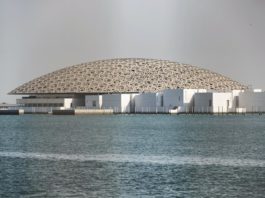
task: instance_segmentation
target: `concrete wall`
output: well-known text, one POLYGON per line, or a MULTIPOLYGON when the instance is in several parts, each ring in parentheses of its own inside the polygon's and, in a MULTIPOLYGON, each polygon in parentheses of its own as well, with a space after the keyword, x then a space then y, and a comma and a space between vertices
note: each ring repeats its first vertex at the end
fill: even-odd
POLYGON ((196 93, 194 97, 194 112, 199 113, 226 113, 231 111, 232 108, 233 110, 233 97, 232 93, 226 92, 228 93, 219 93, 210 92, 206 93, 196 93))
POLYGON ((102 108, 105 109, 112 109, 115 111, 113 112, 121 111, 121 94, 105 94, 103 95, 102 96, 102 108))
POLYGON ((164 107, 170 110, 171 109, 176 109, 179 113, 182 112, 191 112, 193 111, 194 101, 194 97, 195 93, 202 92, 206 92, 206 90, 204 89, 169 89, 163 91, 164 99, 164 107))
POLYGON ((67 108, 72 108, 73 106, 73 99, 71 98, 67 98, 65 99, 64 100, 64 106, 62 107, 67 108))
POLYGON ((131 94, 130 97, 130 111, 131 113, 135 113, 135 108, 136 110, 135 105, 135 97, 139 95, 140 94, 131 94))
POLYGON ((183 92, 183 105, 184 106, 180 107, 179 112, 184 112, 188 113, 189 112, 193 112, 194 110, 194 97, 196 93, 205 93, 208 91, 205 89, 184 89, 183 92))
POLYGON ((184 106, 183 105, 183 101, 184 103, 183 99, 184 93, 183 89, 167 89, 169 90, 164 90, 163 92, 164 102, 164 106, 169 108, 172 109, 176 107, 184 106))
POLYGON ((86 95, 85 98, 85 107, 89 109, 101 109, 102 107, 102 95, 86 95))
POLYGON ((138 113, 156 113, 157 111, 157 94, 155 93, 141 93, 143 94, 136 95, 135 98, 135 112, 138 113))
POLYGON ((230 109, 232 109, 233 100, 232 99, 232 93, 213 93, 213 113, 226 113, 230 112, 230 109))
POLYGON ((76 108, 77 107, 84 107, 85 105, 85 96, 75 96, 73 99, 72 103, 72 107, 76 108))
POLYGON ((168 112, 169 109, 167 108, 165 108, 164 103, 164 97, 163 92, 158 92, 156 95, 156 113, 163 113, 168 112))
POLYGON ((114 111, 114 113, 130 113, 130 104, 131 94, 106 94, 102 95, 102 108, 105 109, 113 109, 114 111))
POLYGON ((88 115, 103 114, 113 114, 113 109, 75 109, 74 111, 75 115, 88 115))
POLYGON ((239 93, 239 107, 242 108, 246 108, 246 112, 250 112, 248 113, 255 112, 265 112, 265 92, 242 92, 244 93, 239 93))
POLYGON ((209 93, 196 93, 194 96, 194 106, 193 111, 197 113, 209 113, 213 111, 212 106, 213 93, 207 92, 209 93))
POLYGON ((124 113, 129 113, 131 112, 130 107, 131 95, 129 94, 122 94, 121 97, 121 112, 124 113))
POLYGON ((239 108, 239 94, 245 92, 242 90, 234 90, 230 93, 232 93, 232 108, 230 110, 231 112, 235 112, 239 111, 236 109, 239 108))

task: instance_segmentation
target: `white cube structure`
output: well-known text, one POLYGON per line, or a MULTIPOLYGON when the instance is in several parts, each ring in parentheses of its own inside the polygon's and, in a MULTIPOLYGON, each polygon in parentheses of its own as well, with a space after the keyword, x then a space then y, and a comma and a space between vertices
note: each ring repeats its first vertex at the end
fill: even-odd
POLYGON ((142 93, 140 94, 135 96, 135 112, 138 113, 157 113, 157 93, 142 93))
POLYGON ((231 92, 218 93, 216 92, 209 92, 205 93, 196 93, 194 97, 194 112, 197 113, 227 113, 231 111, 233 106, 233 96, 231 92))
POLYGON ((178 113, 184 112, 189 113, 187 112, 192 112, 194 104, 194 97, 195 93, 203 93, 207 91, 206 89, 168 89, 163 91, 163 94, 164 108, 169 110, 174 109, 172 110, 177 110, 178 113))
POLYGON ((133 98, 133 94, 105 94, 103 95, 102 96, 102 108, 105 109, 113 109, 114 113, 131 113, 132 106, 131 99, 133 98))
POLYGON ((31 97, 26 97, 17 100, 17 104, 26 111, 39 112, 50 112, 52 108, 68 109, 72 108, 77 109, 81 108, 94 109, 112 109, 114 113, 194 113, 265 113, 265 93, 260 90, 234 90, 226 92, 209 92, 205 89, 168 89, 163 91, 154 93, 125 93, 115 94, 93 95, 87 95, 84 97, 77 95, 70 97, 66 94, 65 98, 53 97, 49 97, 48 95, 44 95, 31 97))
POLYGON ((102 95, 86 95, 85 98, 85 107, 89 109, 101 109, 102 107, 102 95))
POLYGON ((239 107, 241 108, 245 108, 247 113, 252 113, 256 112, 257 113, 261 112, 265 112, 265 92, 251 92, 247 91, 245 92, 239 93, 239 107))

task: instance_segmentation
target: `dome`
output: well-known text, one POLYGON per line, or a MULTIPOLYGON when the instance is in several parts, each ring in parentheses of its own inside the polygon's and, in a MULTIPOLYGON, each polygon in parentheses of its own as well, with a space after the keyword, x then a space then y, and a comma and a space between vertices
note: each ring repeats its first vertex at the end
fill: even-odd
POLYGON ((61 69, 37 78, 22 85, 9 93, 12 94, 30 95, 37 94, 63 94, 67 93, 80 94, 85 93, 89 94, 98 93, 124 93, 147 92, 157 92, 167 88, 208 89, 219 91, 224 91, 236 89, 240 90, 248 88, 247 87, 229 78, 214 72, 194 66, 165 60, 146 59, 134 58, 127 58, 125 59, 115 59, 103 60, 79 64, 61 69))

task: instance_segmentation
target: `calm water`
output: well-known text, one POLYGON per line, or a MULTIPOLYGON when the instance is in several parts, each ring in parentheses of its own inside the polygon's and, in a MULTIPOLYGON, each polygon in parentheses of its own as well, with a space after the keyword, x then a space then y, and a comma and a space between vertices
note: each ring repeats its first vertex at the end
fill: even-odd
POLYGON ((0 197, 265 197, 265 115, 259 116, 231 116, 183 115, 179 116, 161 115, 129 115, 95 116, 62 116, 40 115, 26 115, 22 116, 0 116, 0 197))

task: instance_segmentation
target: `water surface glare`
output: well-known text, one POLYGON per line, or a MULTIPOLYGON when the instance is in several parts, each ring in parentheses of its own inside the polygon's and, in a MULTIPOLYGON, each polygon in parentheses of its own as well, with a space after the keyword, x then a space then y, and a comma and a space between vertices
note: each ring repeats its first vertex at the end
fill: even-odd
POLYGON ((245 166, 250 167, 265 167, 265 160, 240 159, 219 158, 215 158, 195 156, 154 156, 132 155, 121 155, 117 154, 99 155, 92 155, 76 154, 72 155, 66 154, 56 154, 34 153, 10 152, 0 152, 0 157, 31 159, 48 160, 56 161, 65 160, 84 162, 91 161, 107 162, 130 163, 144 163, 148 164, 149 163, 153 164, 166 165, 186 165, 184 164, 193 165, 201 165, 199 166, 208 165, 215 165, 226 166, 243 167, 245 166))

